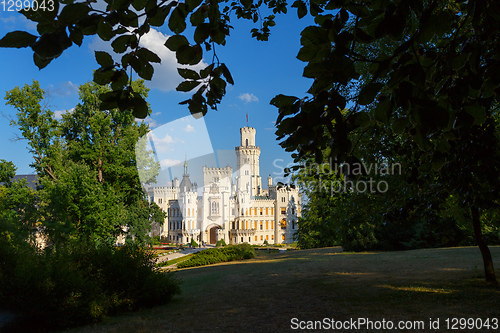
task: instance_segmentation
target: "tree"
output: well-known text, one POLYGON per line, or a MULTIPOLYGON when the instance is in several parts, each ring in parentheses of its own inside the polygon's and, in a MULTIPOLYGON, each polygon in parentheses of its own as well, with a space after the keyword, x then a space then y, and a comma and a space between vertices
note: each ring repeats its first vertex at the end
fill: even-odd
MULTIPOLYGON (((313 153, 319 163, 325 147, 333 146, 330 155, 344 161, 352 155, 352 144, 348 134, 364 123, 371 111, 375 120, 398 133, 405 133, 404 141, 417 143, 423 168, 434 166, 446 177, 446 165, 473 171, 489 160, 492 152, 478 140, 493 140, 491 128, 497 123, 492 118, 500 90, 499 29, 500 4, 493 0, 425 0, 377 0, 362 2, 355 0, 296 0, 290 7, 296 8, 299 19, 310 13, 315 19, 315 25, 303 29, 298 58, 306 63, 303 75, 314 80, 305 98, 279 95, 271 101, 279 110, 276 133, 285 150, 293 152, 297 161, 313 153), (455 158, 454 153, 463 153, 478 152, 476 160, 455 158), (393 42, 383 49, 371 47, 389 39, 393 42), (347 105, 351 111, 346 114, 340 113, 347 105)), ((84 35, 96 35, 111 43, 116 53, 123 53, 121 63, 115 63, 108 54, 96 51, 96 59, 101 66, 94 74, 95 83, 111 84, 113 91, 101 95, 101 108, 133 109, 136 116, 146 116, 146 102, 132 90, 126 69, 132 67, 142 78, 149 79, 153 74, 152 62, 159 62, 159 57, 139 45, 139 39, 153 26, 167 25, 174 34, 166 42, 166 46, 175 53, 180 64, 197 64, 205 52, 214 52, 214 62, 199 72, 186 69, 178 69, 185 80, 176 88, 181 91, 197 90, 189 100, 184 101, 192 113, 206 113, 208 107, 215 108, 225 93, 226 83, 234 83, 230 72, 215 54, 215 46, 224 45, 230 30, 231 16, 262 23, 260 28, 252 29, 252 35, 260 40, 266 40, 274 23, 275 14, 287 13, 290 6, 283 0, 237 1, 197 0, 178 1, 122 0, 108 3, 105 11, 94 9, 91 2, 66 4, 59 12, 59 1, 53 11, 21 11, 27 18, 37 23, 38 36, 18 31, 10 33, 0 40, 0 47, 31 47, 34 52, 34 61, 42 69, 74 43, 80 46, 84 35), (186 37, 185 31, 193 31, 192 44, 186 37), (260 16, 266 6, 270 15, 260 16), (188 18, 194 29, 186 30, 188 18)), ((477 241, 483 256, 487 281, 496 281, 489 250, 483 245, 480 226, 481 212, 491 206, 491 193, 498 192, 498 170, 495 162, 490 174, 478 177, 462 177, 448 178, 447 185, 470 210, 477 241), (486 178, 493 183, 477 186, 486 178)))
POLYGON ((35 194, 33 190, 28 187, 25 179, 12 181, 16 171, 15 165, 11 162, 0 160, 0 238, 12 246, 18 248, 19 243, 25 243, 34 241, 35 233, 37 229, 37 225, 35 201, 35 194))
MULTIPOLYGON (((148 231, 153 218, 163 222, 164 214, 153 204, 149 204, 142 189, 137 170, 135 150, 138 139, 147 133, 148 127, 143 123, 137 123, 131 111, 121 112, 115 109, 104 112, 99 110, 99 93, 109 92, 109 88, 92 83, 81 85, 79 91, 81 103, 76 106, 71 114, 65 114, 61 121, 54 119, 52 111, 42 106, 45 95, 36 80, 31 86, 17 87, 8 92, 6 96, 7 103, 18 109, 17 119, 11 123, 18 126, 27 142, 34 159, 33 166, 38 173, 40 186, 38 191, 40 219, 52 241, 57 244, 72 239, 89 239, 95 243, 114 243, 118 235, 123 233, 126 228, 128 237, 142 243, 146 240, 148 231)), ((146 165, 150 168, 146 173, 157 174, 160 166, 155 162, 151 152, 142 152, 141 158, 147 161, 146 165)), ((141 80, 132 84, 134 91, 146 97, 148 93, 141 80)))

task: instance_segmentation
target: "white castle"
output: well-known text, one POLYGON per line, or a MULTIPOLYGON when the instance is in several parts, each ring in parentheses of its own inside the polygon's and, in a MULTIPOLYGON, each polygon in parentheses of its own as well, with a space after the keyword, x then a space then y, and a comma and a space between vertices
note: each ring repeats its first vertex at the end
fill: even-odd
POLYGON ((213 168, 203 167, 204 186, 200 196, 196 183, 191 183, 189 176, 187 159, 184 164, 184 174, 181 182, 175 177, 171 187, 151 187, 148 191, 150 201, 154 201, 167 215, 163 225, 156 225, 156 233, 167 238, 170 242, 185 244, 193 239, 198 243, 202 241, 209 244, 215 244, 222 239, 228 244, 248 243, 261 245, 266 242, 270 244, 291 243, 298 228, 297 221, 301 213, 301 197, 297 187, 289 186, 281 186, 273 185, 271 176, 268 177, 268 189, 262 188, 259 166, 260 147, 255 145, 256 129, 251 127, 244 127, 240 129, 241 145, 235 148, 237 163, 237 171, 233 182, 231 166, 223 168, 213 168))

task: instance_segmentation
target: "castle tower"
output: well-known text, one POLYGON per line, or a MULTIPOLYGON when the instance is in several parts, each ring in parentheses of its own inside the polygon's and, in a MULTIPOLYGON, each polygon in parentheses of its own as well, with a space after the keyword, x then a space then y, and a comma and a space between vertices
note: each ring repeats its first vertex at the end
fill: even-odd
POLYGON ((252 127, 244 127, 240 129, 241 141, 241 145, 235 148, 237 159, 238 178, 237 191, 244 191, 248 188, 250 191, 251 196, 256 196, 260 194, 261 188, 261 182, 259 162, 260 152, 260 147, 255 145, 255 140, 256 130, 252 127))

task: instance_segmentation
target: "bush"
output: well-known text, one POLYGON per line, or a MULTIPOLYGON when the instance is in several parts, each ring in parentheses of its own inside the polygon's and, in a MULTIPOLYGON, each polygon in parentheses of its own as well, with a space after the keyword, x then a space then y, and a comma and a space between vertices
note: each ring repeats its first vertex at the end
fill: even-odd
POLYGON ((197 247, 199 246, 197 242, 192 238, 190 243, 192 247, 196 248, 197 247))
POLYGON ((245 243, 234 246, 230 246, 222 248, 214 248, 201 251, 196 253, 189 259, 183 262, 177 264, 177 268, 182 268, 200 266, 207 265, 236 260, 249 259, 254 257, 255 253, 254 249, 250 245, 245 243))
POLYGON ((222 239, 218 241, 217 240, 216 247, 220 247, 223 246, 221 247, 227 246, 224 240, 225 239, 222 239))
POLYGON ((162 261, 156 264, 156 267, 162 267, 167 266, 169 265, 168 260, 163 260, 165 261, 162 261))
POLYGON ((0 253, 0 281, 3 291, 0 295, 0 301, 6 309, 15 313, 19 319, 7 328, 17 331, 43 331, 49 329, 62 329, 98 321, 105 316, 148 306, 163 304, 169 301, 173 295, 180 293, 179 283, 170 275, 165 274, 156 269, 152 252, 133 246, 124 246, 118 249, 106 246, 96 247, 89 244, 76 243, 54 248, 48 248, 40 253, 26 245, 21 252, 3 244, 0 253))
POLYGON ((155 245, 161 245, 160 236, 154 236, 152 239, 152 244, 155 245))

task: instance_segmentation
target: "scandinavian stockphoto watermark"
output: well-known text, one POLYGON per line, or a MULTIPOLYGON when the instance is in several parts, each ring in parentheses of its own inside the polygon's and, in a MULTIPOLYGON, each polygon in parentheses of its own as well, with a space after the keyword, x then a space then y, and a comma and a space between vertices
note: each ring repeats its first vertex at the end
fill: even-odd
MULTIPOLYGON (((402 175, 402 165, 399 163, 376 163, 356 162, 350 163, 346 162, 340 163, 335 160, 330 158, 330 160, 321 164, 315 163, 306 163, 301 165, 300 172, 304 177, 298 177, 297 182, 300 188, 307 188, 314 192, 324 192, 332 195, 342 193, 383 193, 387 192, 389 188, 389 184, 384 178, 390 175, 402 175)), ((284 160, 275 160, 273 164, 279 171, 275 174, 284 174, 285 168, 290 168, 294 165, 288 165, 284 168, 280 163, 284 160)))

